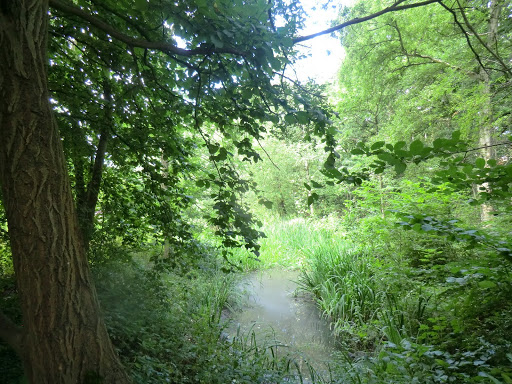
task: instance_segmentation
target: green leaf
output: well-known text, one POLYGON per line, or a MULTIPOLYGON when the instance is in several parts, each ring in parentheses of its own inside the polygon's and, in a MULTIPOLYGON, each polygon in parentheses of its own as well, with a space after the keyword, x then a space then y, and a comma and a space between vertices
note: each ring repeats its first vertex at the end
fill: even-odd
POLYGON ((216 161, 223 161, 227 159, 228 152, 227 151, 225 148, 220 148, 219 153, 215 158, 216 161))
POLYGON ((375 142, 371 147, 371 151, 372 149, 373 151, 381 148, 385 145, 385 142, 383 141, 377 141, 379 142, 375 142))
POLYGON ((477 160, 476 158, 475 165, 476 167, 481 169, 485 168, 486 160, 482 158, 478 158, 477 160))
POLYGON ((385 152, 377 155, 378 158, 382 160, 391 165, 394 165, 400 162, 401 161, 391 154, 387 152, 385 152))
POLYGON ((295 116, 297 120, 300 124, 305 124, 309 123, 309 115, 307 112, 303 111, 298 111, 295 116))
POLYGON ((362 150, 358 148, 356 148, 351 150, 351 154, 356 155, 361 155, 366 153, 362 150))
POLYGON ((481 287, 479 288, 487 289, 496 287, 496 283, 493 282, 488 280, 486 280, 478 282, 478 285, 481 287))
POLYGON ((135 8, 140 11, 145 11, 148 9, 149 5, 148 1, 146 0, 135 0, 135 8))
POLYGON ((217 48, 222 48, 224 47, 224 43, 219 39, 218 39, 216 35, 211 35, 210 38, 212 42, 215 46, 217 48))
POLYGON ((394 149, 395 152, 401 149, 406 146, 406 142, 404 141, 400 141, 396 143, 395 142, 394 149))
POLYGON ((211 156, 212 155, 213 155, 219 150, 220 146, 215 144, 209 144, 208 146, 208 150, 211 156))
POLYGON ((459 131, 454 131, 452 134, 452 139, 456 141, 460 140, 461 132, 459 131))
POLYGON ((434 227, 432 225, 428 224, 423 224, 421 227, 423 231, 427 232, 430 231, 434 230, 434 227))
POLYGON ((444 147, 445 143, 446 140, 441 138, 436 138, 433 143, 433 147, 436 149, 440 149, 444 147))
POLYGON ((278 124, 279 122, 279 117, 275 115, 271 114, 266 114, 266 120, 274 124, 278 124))
POLYGON ((324 168, 329 172, 331 173, 335 172, 335 171, 339 173, 335 167, 334 164, 335 164, 335 160, 333 156, 329 156, 325 162, 324 164, 324 168))
POLYGON ((318 183, 313 180, 311 180, 311 183, 314 188, 323 188, 324 186, 322 184, 318 183))
POLYGON ((259 198, 258 203, 264 205, 266 208, 271 209, 273 205, 273 202, 270 201, 265 199, 260 199, 259 198))
POLYGON ((395 164, 395 171, 397 174, 401 174, 406 170, 407 166, 405 163, 401 162, 395 164))
POLYGON ((315 201, 319 198, 318 194, 314 193, 313 193, 309 196, 308 197, 307 202, 308 206, 312 205, 314 202, 315 201))
POLYGON ((311 191, 311 186, 309 184, 305 183, 304 184, 305 188, 309 191, 311 191))
POLYGON ((470 164, 466 164, 462 169, 464 173, 468 174, 468 175, 472 174, 473 168, 470 164))
POLYGON ((296 121, 295 117, 293 113, 289 113, 285 115, 284 119, 286 123, 291 124, 295 124, 296 122, 296 121))
POLYGON ((423 142, 422 142, 419 140, 414 140, 410 145, 410 151, 411 155, 421 155, 423 151, 424 147, 423 142))

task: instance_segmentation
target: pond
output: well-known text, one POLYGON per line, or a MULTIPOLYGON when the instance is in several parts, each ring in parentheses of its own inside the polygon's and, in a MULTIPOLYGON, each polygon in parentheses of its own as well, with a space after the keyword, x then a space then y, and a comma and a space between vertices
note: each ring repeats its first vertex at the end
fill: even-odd
POLYGON ((277 345, 282 345, 282 350, 297 356, 297 361, 303 370, 305 363, 311 364, 319 373, 325 372, 332 354, 335 350, 335 343, 330 331, 328 322, 320 316, 320 312, 310 297, 304 294, 297 294, 297 280, 300 272, 274 269, 269 271, 258 272, 247 275, 239 286, 240 291, 244 294, 246 300, 242 310, 231 314, 231 325, 227 330, 230 337, 235 336, 238 331, 242 334, 248 334, 254 331, 255 339, 264 342, 275 341, 277 345))

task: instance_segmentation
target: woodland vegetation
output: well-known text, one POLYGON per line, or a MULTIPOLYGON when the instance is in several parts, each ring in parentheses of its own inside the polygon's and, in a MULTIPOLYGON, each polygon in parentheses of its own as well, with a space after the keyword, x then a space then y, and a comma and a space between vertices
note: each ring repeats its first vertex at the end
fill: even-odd
POLYGON ((352 7, 342 7, 335 27, 319 33, 339 32, 346 55, 333 84, 300 83, 287 71, 297 58, 297 45, 316 36, 300 36, 305 16, 298 2, 281 0, 152 1, 138 0, 0 0, 0 376, 5 383, 252 383, 303 382, 303 370, 290 355, 277 355, 272 345, 256 344, 251 335, 223 338, 222 310, 237 311, 236 284, 241 272, 267 268, 299 268, 301 289, 310 294, 330 324, 339 348, 327 373, 308 367, 312 381, 322 383, 512 383, 512 4, 506 0, 356 1, 352 7))

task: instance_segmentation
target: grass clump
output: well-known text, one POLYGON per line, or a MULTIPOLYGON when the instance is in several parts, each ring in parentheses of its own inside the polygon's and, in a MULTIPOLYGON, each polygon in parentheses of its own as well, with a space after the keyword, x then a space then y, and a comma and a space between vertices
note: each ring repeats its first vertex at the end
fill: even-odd
POLYGON ((297 269, 303 267, 308 257, 310 250, 335 238, 340 237, 340 229, 335 224, 331 218, 313 220, 299 217, 289 220, 276 219, 265 222, 261 229, 267 236, 260 240, 260 254, 257 258, 251 253, 244 249, 237 249, 233 251, 232 261, 242 266, 245 271, 274 268, 297 269))

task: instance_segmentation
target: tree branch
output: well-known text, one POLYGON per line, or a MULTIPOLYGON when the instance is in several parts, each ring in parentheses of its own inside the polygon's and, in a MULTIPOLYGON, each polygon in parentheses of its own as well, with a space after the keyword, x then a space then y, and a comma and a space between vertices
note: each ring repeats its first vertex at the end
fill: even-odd
POLYGON ((86 21, 93 26, 120 41, 132 47, 136 47, 160 51, 182 56, 209 55, 213 53, 225 53, 244 56, 244 52, 229 47, 221 48, 217 48, 209 43, 207 46, 193 49, 186 49, 180 48, 170 43, 162 41, 158 42, 141 39, 130 36, 120 32, 106 22, 94 15, 88 13, 79 8, 62 2, 58 0, 49 0, 50 7, 65 13, 77 16, 86 21))
POLYGON ((454 10, 450 8, 441 2, 440 1, 440 5, 444 8, 450 13, 452 14, 454 21, 462 32, 470 49, 473 53, 481 68, 485 71, 486 71, 486 69, 482 62, 480 57, 474 48, 469 37, 467 32, 459 21, 457 17, 457 15, 454 10))
POLYGON ((448 154, 451 155, 464 153, 466 154, 470 152, 481 151, 479 150, 485 149, 492 148, 500 146, 512 145, 512 141, 506 141, 499 143, 486 145, 474 148, 470 148, 465 150, 453 152, 449 152, 448 154))
POLYGON ((463 8, 458 0, 457 1, 459 8, 460 12, 463 18, 466 25, 483 47, 497 60, 502 67, 505 73, 512 77, 512 71, 497 53, 492 50, 489 46, 480 36, 469 21, 463 8))
POLYGON ((21 358, 22 355, 22 328, 17 325, 10 319, 4 314, 0 311, 0 338, 4 340, 21 358))
POLYGON ((450 63, 434 57, 428 55, 424 55, 417 53, 411 53, 413 54, 408 54, 408 56, 413 57, 425 59, 430 61, 431 63, 440 64, 455 70, 458 71, 463 72, 467 75, 472 78, 477 78, 478 74, 460 67, 454 65, 450 63))
POLYGON ((95 211, 98 201, 103 172, 105 158, 110 130, 113 121, 112 112, 113 106, 111 85, 106 77, 102 83, 104 98, 105 98, 104 113, 104 117, 105 121, 101 122, 100 132, 100 136, 92 169, 90 180, 87 186, 86 197, 83 201, 84 205, 80 207, 81 226, 85 248, 88 250, 90 241, 94 228, 94 217, 95 211))
POLYGON ((417 3, 405 5, 398 5, 404 1, 401 0, 386 8, 380 11, 364 17, 358 18, 353 19, 333 27, 310 35, 297 37, 292 40, 294 44, 312 39, 316 37, 334 32, 342 29, 348 26, 358 24, 378 17, 384 14, 398 11, 420 7, 435 3, 439 3, 442 4, 442 0, 428 0, 417 3))

